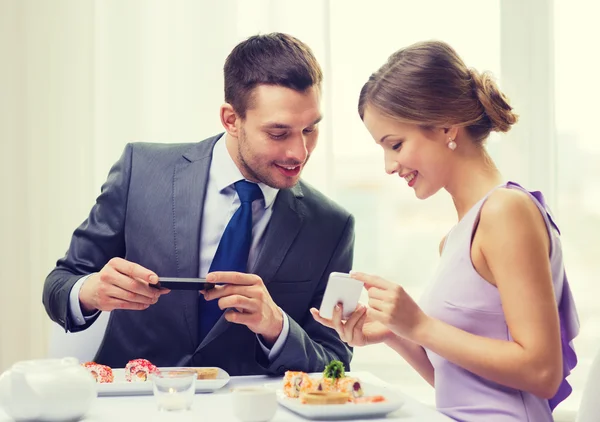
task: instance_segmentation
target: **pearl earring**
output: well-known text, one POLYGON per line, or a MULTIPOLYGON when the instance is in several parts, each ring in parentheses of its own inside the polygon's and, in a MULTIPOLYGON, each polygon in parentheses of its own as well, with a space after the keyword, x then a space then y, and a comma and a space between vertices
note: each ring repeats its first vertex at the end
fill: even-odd
POLYGON ((449 138, 448 147, 449 148, 452 150, 455 150, 457 146, 457 145, 453 140, 452 138, 449 138))

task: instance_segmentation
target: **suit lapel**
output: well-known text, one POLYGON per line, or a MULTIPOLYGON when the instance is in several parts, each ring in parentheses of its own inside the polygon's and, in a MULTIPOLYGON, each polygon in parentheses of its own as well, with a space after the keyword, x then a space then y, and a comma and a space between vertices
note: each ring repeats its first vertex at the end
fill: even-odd
POLYGON ((281 265, 288 251, 301 228, 305 214, 305 207, 299 199, 303 196, 300 185, 296 185, 293 189, 280 191, 275 202, 271 220, 266 231, 262 249, 252 272, 260 276, 266 284, 270 282, 281 265))
MULTIPOLYGON (((303 196, 300 185, 296 185, 293 189, 279 191, 273 206, 273 212, 266 231, 262 249, 256 263, 250 272, 257 274, 262 278, 265 284, 269 283, 277 271, 301 228, 305 213, 305 208, 299 199, 303 196)), ((222 315, 213 328, 198 347, 196 353, 226 331, 231 324, 222 315)))
MULTIPOLYGON (((177 272, 178 277, 197 277, 199 273, 200 241, 201 222, 208 182, 213 147, 220 135, 194 145, 182 156, 175 166, 173 178, 173 213, 174 243, 177 272)), ((195 292, 184 291, 172 293, 180 294, 184 312, 191 338, 194 345, 198 344, 198 297, 195 292)))

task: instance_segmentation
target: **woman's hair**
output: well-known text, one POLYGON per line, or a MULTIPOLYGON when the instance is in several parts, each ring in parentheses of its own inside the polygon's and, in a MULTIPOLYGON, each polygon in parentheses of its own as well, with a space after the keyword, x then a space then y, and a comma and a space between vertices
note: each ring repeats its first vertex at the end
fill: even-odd
POLYGON ((489 73, 480 74, 475 69, 469 69, 455 51, 447 43, 436 41, 417 43, 395 52, 379 70, 372 74, 361 90, 358 107, 359 114, 362 120, 367 105, 374 107, 391 117, 406 123, 416 124, 425 128, 456 126, 465 127, 470 136, 478 143, 486 139, 491 131, 507 132, 518 119, 507 99, 499 89, 489 73))

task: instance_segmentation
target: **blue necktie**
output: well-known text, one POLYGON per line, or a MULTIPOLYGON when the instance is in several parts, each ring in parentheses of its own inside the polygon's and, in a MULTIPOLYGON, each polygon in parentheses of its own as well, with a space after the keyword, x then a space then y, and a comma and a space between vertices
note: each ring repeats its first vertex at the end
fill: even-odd
MULTIPOLYGON (((208 272, 219 271, 227 271, 246 272, 249 253, 252 241, 252 202, 263 197, 261 190, 257 184, 242 180, 234 184, 235 188, 240 199, 241 204, 230 220, 223 234, 208 272)), ((200 342, 204 339, 218 320, 223 312, 218 306, 218 299, 206 302, 201 295, 199 307, 200 342)))

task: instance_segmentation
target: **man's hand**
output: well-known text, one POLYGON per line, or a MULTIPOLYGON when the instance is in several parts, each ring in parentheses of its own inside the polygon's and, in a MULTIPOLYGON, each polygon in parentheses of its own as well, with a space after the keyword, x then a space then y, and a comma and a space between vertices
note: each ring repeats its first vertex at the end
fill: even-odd
POLYGON ((99 273, 92 274, 83 284, 79 293, 79 299, 83 312, 89 314, 96 310, 105 311, 111 311, 115 309, 143 310, 156 303, 159 297, 171 291, 167 289, 157 289, 149 286, 158 282, 158 278, 155 273, 139 265, 120 258, 113 258, 105 265, 99 273))
POLYGON ((261 278, 257 275, 234 272, 215 272, 207 274, 206 281, 212 283, 226 283, 210 290, 201 292, 206 300, 218 299, 218 304, 220 309, 234 308, 224 313, 227 321, 248 326, 251 331, 262 336, 270 347, 275 343, 283 328, 283 315, 281 311, 272 299, 261 278))

